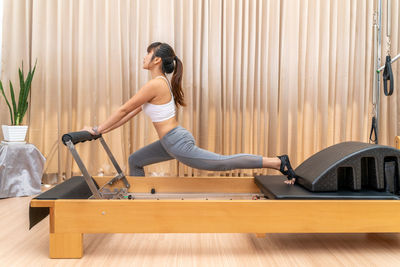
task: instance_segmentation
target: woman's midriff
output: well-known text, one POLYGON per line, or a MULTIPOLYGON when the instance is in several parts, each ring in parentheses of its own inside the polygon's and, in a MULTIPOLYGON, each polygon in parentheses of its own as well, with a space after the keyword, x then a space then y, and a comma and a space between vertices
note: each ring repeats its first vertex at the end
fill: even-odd
POLYGON ((157 132, 160 139, 162 139, 166 133, 178 126, 178 122, 177 122, 175 117, 174 117, 167 120, 160 122, 153 122, 153 124, 157 132))

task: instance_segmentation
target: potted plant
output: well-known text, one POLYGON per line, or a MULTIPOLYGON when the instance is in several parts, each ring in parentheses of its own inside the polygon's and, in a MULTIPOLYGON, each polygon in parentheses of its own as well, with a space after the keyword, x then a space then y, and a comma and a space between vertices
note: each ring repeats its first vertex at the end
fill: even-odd
POLYGON ((30 90, 33 77, 36 67, 36 61, 33 70, 29 69, 29 71, 26 78, 25 78, 23 70, 23 61, 22 64, 22 71, 19 67, 19 77, 20 87, 19 96, 17 102, 16 101, 13 86, 11 81, 9 81, 9 87, 12 107, 5 94, 2 82, 0 80, 0 89, 3 96, 8 106, 10 114, 11 125, 2 125, 3 134, 5 141, 12 142, 24 142, 26 134, 28 127, 27 125, 22 125, 23 119, 26 113, 28 106, 28 97, 30 90))

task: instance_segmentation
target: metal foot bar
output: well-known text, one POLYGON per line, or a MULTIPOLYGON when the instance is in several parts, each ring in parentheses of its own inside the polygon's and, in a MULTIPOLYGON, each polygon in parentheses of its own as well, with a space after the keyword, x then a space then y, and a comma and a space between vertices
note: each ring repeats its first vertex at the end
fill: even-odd
POLYGON ((108 199, 113 198, 123 198, 127 193, 127 189, 130 188, 130 185, 112 153, 102 136, 100 135, 93 136, 89 132, 85 131, 78 132, 73 132, 63 135, 62 138, 63 143, 68 147, 83 175, 85 180, 89 187, 93 195, 92 198, 100 199, 104 198, 108 199), (116 170, 117 170, 118 174, 104 185, 98 190, 97 187, 93 181, 93 179, 88 172, 79 155, 75 148, 75 144, 82 142, 95 140, 99 138, 102 145, 107 154, 116 170), (122 180, 126 188, 112 192, 104 187, 107 185, 111 185, 120 179, 122 180))
POLYGON ((102 136, 99 137, 100 141, 104 149, 109 157, 111 161, 118 173, 118 175, 108 182, 109 185, 113 184, 116 181, 120 179, 122 180, 126 187, 126 188, 130 188, 130 185, 126 178, 117 162, 114 157, 111 151, 102 136))
POLYGON ((93 181, 92 178, 88 172, 81 159, 72 142, 72 141, 68 140, 70 141, 66 141, 66 144, 79 167, 83 175, 85 180, 89 187, 94 197, 94 198, 99 199, 103 198, 102 197, 96 186, 93 181))

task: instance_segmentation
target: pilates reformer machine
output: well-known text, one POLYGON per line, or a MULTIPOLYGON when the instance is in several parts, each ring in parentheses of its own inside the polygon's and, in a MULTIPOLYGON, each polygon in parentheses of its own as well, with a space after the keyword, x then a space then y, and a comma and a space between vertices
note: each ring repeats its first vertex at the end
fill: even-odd
POLYGON ((83 233, 254 233, 259 237, 264 237, 266 233, 367 233, 400 232, 400 150, 392 147, 358 142, 346 142, 337 144, 320 151, 306 160, 294 170, 299 177, 295 185, 284 184, 285 176, 275 175, 248 177, 132 177, 124 175, 102 136, 94 136, 85 131, 66 134, 61 139, 71 152, 83 175, 73 177, 32 199, 30 205, 30 229, 50 214, 50 239, 49 252, 51 258, 80 258, 83 254, 83 233), (115 177, 91 177, 74 147, 77 143, 99 139, 117 172, 115 177))

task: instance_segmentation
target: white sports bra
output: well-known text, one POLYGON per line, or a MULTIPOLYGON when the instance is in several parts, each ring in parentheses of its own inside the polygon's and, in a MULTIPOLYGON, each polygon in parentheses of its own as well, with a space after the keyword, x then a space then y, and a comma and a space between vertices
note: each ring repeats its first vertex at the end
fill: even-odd
POLYGON ((167 83, 170 90, 171 95, 171 99, 168 103, 164 104, 152 104, 148 102, 142 105, 142 109, 146 115, 147 115, 151 118, 152 122, 159 122, 164 121, 173 117, 176 115, 176 110, 175 106, 174 99, 171 89, 171 86, 168 80, 168 79, 163 76, 158 76, 155 78, 163 78, 167 83))

